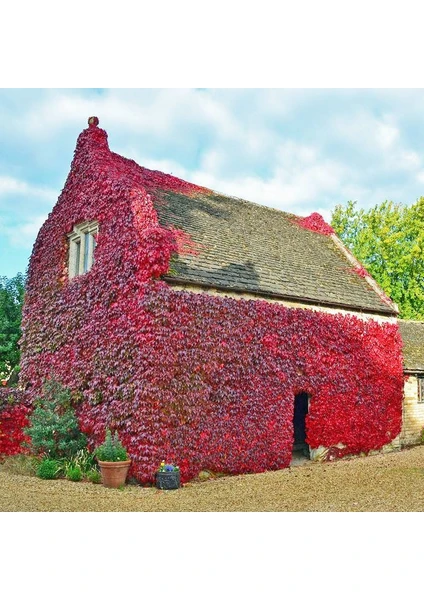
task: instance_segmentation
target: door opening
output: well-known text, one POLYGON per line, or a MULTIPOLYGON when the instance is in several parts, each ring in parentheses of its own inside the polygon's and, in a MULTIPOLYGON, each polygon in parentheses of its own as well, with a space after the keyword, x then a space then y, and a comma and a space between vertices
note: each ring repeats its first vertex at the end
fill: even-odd
POLYGON ((308 413, 309 405, 309 398, 307 393, 303 392, 295 396, 294 405, 293 428, 294 435, 293 446, 293 454, 310 458, 309 446, 306 442, 306 425, 305 420, 308 413))

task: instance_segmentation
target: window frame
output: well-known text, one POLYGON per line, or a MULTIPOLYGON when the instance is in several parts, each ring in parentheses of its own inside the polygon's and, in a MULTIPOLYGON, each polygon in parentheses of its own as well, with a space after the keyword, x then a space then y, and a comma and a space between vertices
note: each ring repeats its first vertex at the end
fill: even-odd
POLYGON ((94 263, 94 254, 96 246, 96 241, 95 237, 98 233, 98 221, 86 221, 75 225, 72 232, 68 236, 68 271, 69 279, 86 274, 90 271, 94 263))
POLYGON ((420 404, 424 404, 424 375, 417 375, 417 402, 420 404))

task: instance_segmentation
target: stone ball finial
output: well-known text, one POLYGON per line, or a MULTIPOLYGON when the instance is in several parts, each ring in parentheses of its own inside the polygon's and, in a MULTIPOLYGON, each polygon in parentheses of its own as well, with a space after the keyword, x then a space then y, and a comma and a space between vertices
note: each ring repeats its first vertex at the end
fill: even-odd
POLYGON ((97 127, 99 123, 99 119, 95 116, 92 116, 88 118, 88 123, 90 128, 92 128, 97 127))

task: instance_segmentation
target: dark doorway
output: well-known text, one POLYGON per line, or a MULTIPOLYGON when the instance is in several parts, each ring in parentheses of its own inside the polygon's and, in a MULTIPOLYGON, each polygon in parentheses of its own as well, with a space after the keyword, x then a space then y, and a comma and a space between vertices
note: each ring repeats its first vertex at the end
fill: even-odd
POLYGON ((293 428, 294 434, 293 453, 299 456, 304 456, 308 458, 310 457, 309 446, 306 442, 306 428, 305 419, 308 412, 309 404, 309 399, 308 394, 303 392, 295 396, 294 407, 293 428))

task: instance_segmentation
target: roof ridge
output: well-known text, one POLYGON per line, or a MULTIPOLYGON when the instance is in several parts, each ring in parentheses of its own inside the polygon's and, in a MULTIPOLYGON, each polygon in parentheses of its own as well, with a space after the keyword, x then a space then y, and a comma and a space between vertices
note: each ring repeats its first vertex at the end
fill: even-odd
POLYGON ((235 196, 227 194, 222 193, 216 190, 210 189, 212 188, 207 188, 215 194, 219 196, 251 205, 257 206, 272 211, 292 217, 298 219, 303 217, 300 215, 296 215, 292 213, 273 207, 265 205, 260 203, 235 196))

